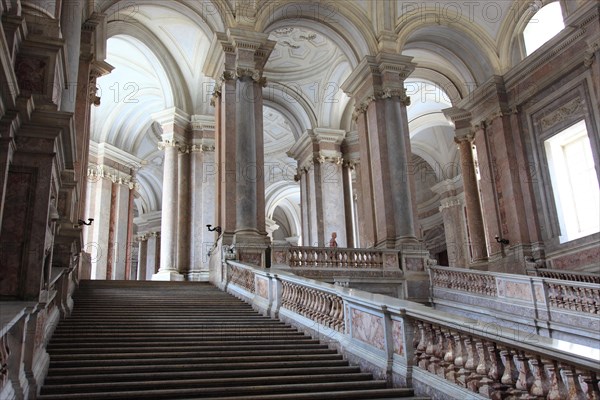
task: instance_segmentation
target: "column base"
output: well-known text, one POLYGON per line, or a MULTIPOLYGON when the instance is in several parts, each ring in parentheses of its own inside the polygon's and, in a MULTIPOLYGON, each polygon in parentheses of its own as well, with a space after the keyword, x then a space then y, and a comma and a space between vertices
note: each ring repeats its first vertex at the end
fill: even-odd
POLYGON ((266 250, 270 247, 271 241, 267 235, 256 230, 238 230, 235 234, 234 239, 235 249, 238 261, 261 267, 267 267, 267 258, 271 257, 266 255, 266 250))
POLYGON ((208 282, 209 280, 209 271, 207 270, 205 271, 189 272, 186 276, 186 277, 188 281, 201 282, 208 282))
POLYGON ((176 271, 160 271, 157 273, 152 275, 152 281, 183 281, 185 280, 183 275, 176 271))

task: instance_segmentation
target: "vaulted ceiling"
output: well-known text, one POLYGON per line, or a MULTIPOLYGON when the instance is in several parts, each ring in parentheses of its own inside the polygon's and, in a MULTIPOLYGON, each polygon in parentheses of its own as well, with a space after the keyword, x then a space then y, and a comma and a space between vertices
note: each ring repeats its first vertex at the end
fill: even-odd
MULTIPOLYGON (((215 112, 209 103, 214 81, 201 73, 214 32, 223 32, 235 22, 235 17, 252 9, 251 18, 256 29, 266 33, 277 43, 265 67, 268 85, 264 90, 264 129, 266 161, 285 165, 294 162, 285 155, 304 130, 319 127, 355 130, 351 117, 353 101, 339 88, 364 55, 375 54, 381 47, 410 56, 418 66, 406 84, 412 103, 408 110, 412 146, 415 153, 438 171, 456 159, 452 126, 440 112, 462 98, 493 75, 505 72, 514 62, 515 32, 531 14, 529 2, 517 1, 442 2, 438 1, 409 2, 398 0, 347 0, 320 2, 297 0, 238 2, 231 0, 144 0, 140 1, 107 0, 97 2, 97 10, 108 15, 107 61, 115 67, 113 73, 98 80, 103 103, 93 111, 92 140, 113 144, 143 161, 137 175, 143 188, 136 203, 140 213, 161 209, 161 155, 156 146, 161 131, 153 121, 152 114, 174 106, 191 115, 211 115, 215 112)), ((439 172, 438 180, 451 178, 439 172)), ((290 190, 288 183, 281 190, 290 190)))

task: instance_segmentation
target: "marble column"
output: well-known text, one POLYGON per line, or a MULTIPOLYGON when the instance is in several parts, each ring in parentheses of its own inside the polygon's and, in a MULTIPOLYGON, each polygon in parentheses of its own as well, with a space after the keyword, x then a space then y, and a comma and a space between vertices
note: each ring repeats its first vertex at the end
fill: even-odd
POLYGON ((404 244, 418 245, 418 236, 420 231, 417 226, 414 178, 411 168, 412 161, 406 108, 410 103, 403 86, 404 80, 415 68, 415 64, 411 63, 412 58, 395 54, 380 53, 376 56, 366 56, 342 85, 343 90, 355 99, 356 105, 354 116, 357 122, 361 147, 361 175, 363 187, 362 194, 371 193, 372 199, 364 203, 363 220, 361 224, 365 223, 365 241, 374 240, 376 247, 401 248, 404 244), (371 230, 369 219, 372 214, 374 218, 374 226, 371 230))
POLYGON ((458 146, 461 166, 461 174, 463 183, 469 236, 469 252, 466 259, 471 263, 475 263, 482 262, 487 260, 487 249, 483 217, 481 209, 479 187, 476 174, 476 168, 473 156, 472 141, 474 136, 472 127, 470 121, 471 115, 463 110, 456 108, 452 108, 443 110, 446 116, 450 118, 455 125, 455 140, 458 146))
POLYGON ((177 208, 178 221, 177 225, 178 229, 177 240, 177 270, 184 276, 188 275, 191 268, 190 247, 190 232, 192 223, 197 223, 191 211, 190 196, 191 195, 190 188, 191 180, 190 174, 191 170, 190 165, 191 160, 190 145, 184 145, 179 147, 178 162, 178 185, 177 208))
POLYGON ((91 274, 91 279, 111 279, 107 274, 108 270, 109 240, 109 225, 111 221, 111 200, 113 183, 110 179, 106 179, 97 171, 102 171, 101 166, 99 170, 95 167, 90 168, 88 175, 90 181, 93 188, 91 191, 94 205, 93 216, 94 222, 91 226, 91 233, 85 247, 90 254, 92 263, 91 274))
POLYGON ((85 212, 88 217, 95 219, 90 226, 83 226, 83 237, 85 242, 81 250, 91 253, 92 270, 91 275, 93 279, 127 279, 128 274, 127 267, 129 261, 133 220, 132 216, 133 196, 137 186, 133 177, 132 164, 139 164, 140 160, 107 143, 99 143, 91 142, 90 147, 90 164, 87 171, 88 193, 89 200, 85 212))
POLYGON ((183 280, 184 276, 179 271, 177 259, 178 250, 179 216, 179 148, 186 143, 189 124, 189 116, 180 110, 174 108, 153 114, 152 118, 161 125, 163 131, 162 140, 158 147, 164 151, 163 170, 163 181, 160 249, 161 247, 160 267, 158 273, 154 274, 151 280, 183 280))
POLYGON ((440 195, 440 205, 439 210, 442 215, 444 227, 447 254, 450 267, 463 267, 468 266, 470 260, 467 227, 465 217, 465 207, 464 194, 462 191, 462 179, 460 175, 452 179, 445 180, 433 186, 431 190, 440 195))
POLYGON ((358 246, 359 241, 356 223, 356 210, 354 197, 356 184, 355 177, 355 173, 360 161, 360 147, 358 134, 357 130, 347 133, 344 141, 342 145, 342 153, 344 161, 342 175, 343 173, 344 203, 346 222, 347 246, 353 248, 358 246))
POLYGON ((193 115, 191 119, 192 125, 192 144, 190 148, 191 166, 191 217, 194 222, 191 228, 191 267, 186 279, 193 281, 208 281, 209 275, 209 260, 208 253, 213 246, 217 237, 216 232, 209 232, 206 225, 218 226, 217 216, 216 189, 218 169, 215 160, 215 117, 206 115, 193 115))
POLYGON ((310 241, 304 244, 322 247, 327 246, 332 233, 336 231, 338 247, 347 247, 346 220, 346 215, 343 184, 344 180, 342 163, 341 144, 345 136, 345 131, 321 128, 317 128, 305 132, 287 154, 297 160, 299 167, 301 183, 301 207, 309 209, 301 214, 309 216, 307 223, 303 221, 303 225, 307 225, 310 241))
POLYGON ((150 232, 148 235, 146 248, 147 252, 146 261, 146 275, 141 280, 152 280, 154 275, 158 272, 160 263, 160 232, 150 232))
POLYGON ((147 251, 148 239, 148 234, 143 234, 136 237, 139 244, 138 259, 137 280, 146 280, 147 272, 147 265, 148 255, 147 251))
POLYGON ((117 182, 112 184, 111 209, 111 217, 109 225, 109 240, 108 267, 111 272, 110 279, 117 280, 126 280, 127 248, 129 245, 128 239, 129 223, 130 188, 126 185, 117 182))
POLYGON ((12 112, 6 113, 0 118, 0 226, 1 228, 6 195, 6 185, 10 166, 12 162, 13 155, 16 149, 14 138, 15 132, 18 128, 19 121, 17 112, 12 112))
POLYGON ((218 81, 213 104, 217 104, 216 141, 218 162, 221 176, 219 180, 219 223, 223 230, 223 244, 235 243, 239 260, 258 265, 265 265, 265 250, 270 242, 265 229, 264 159, 262 110, 263 106, 262 89, 266 84, 266 79, 262 75, 264 65, 275 45, 274 41, 268 40, 268 34, 235 28, 231 28, 225 33, 216 33, 211 46, 203 72, 218 81))
POLYGON ((169 139, 163 137, 160 147, 164 150, 163 173, 162 210, 161 227, 161 250, 160 267, 158 273, 153 276, 151 280, 183 280, 183 276, 178 272, 178 267, 176 262, 177 250, 178 210, 178 182, 177 178, 178 174, 178 152, 179 142, 169 139))

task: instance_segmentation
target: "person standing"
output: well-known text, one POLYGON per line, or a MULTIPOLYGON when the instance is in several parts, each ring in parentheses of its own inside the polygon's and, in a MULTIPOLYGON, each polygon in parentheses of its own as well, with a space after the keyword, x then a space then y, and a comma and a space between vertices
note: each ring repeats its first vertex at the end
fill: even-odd
POLYGON ((336 242, 337 234, 336 232, 332 232, 330 241, 329 242, 329 247, 335 248, 338 247, 337 240, 336 242))

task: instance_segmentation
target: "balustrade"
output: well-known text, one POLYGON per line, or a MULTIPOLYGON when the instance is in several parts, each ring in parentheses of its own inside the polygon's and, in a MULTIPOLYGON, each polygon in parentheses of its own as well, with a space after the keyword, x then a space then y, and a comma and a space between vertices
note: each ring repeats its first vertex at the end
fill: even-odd
POLYGON ((432 282, 434 287, 439 287, 464 291, 477 294, 489 296, 497 296, 497 290, 495 278, 496 277, 475 272, 451 270, 446 268, 432 268, 432 282))
MULTIPOLYGON (((437 376, 445 380, 448 385, 457 385, 463 389, 494 400, 540 399, 557 400, 600 400, 600 371, 597 367, 598 352, 580 350, 576 353, 569 353, 549 339, 529 334, 526 341, 519 339, 518 332, 496 326, 491 331, 489 323, 484 329, 478 327, 475 321, 445 313, 414 303, 387 298, 384 307, 380 296, 376 299, 355 289, 351 290, 301 278, 281 272, 275 274, 228 262, 230 282, 241 287, 254 281, 254 273, 260 274, 262 278, 275 280, 280 288, 272 292, 271 303, 335 330, 345 337, 345 346, 352 346, 357 341, 361 341, 359 349, 365 351, 365 341, 375 349, 382 349, 378 340, 400 341, 397 348, 407 349, 400 358, 411 368, 437 376), (371 343, 368 335, 358 337, 350 333, 359 328, 361 318, 349 320, 353 327, 345 328, 345 309, 354 310, 356 306, 362 315, 369 314, 368 321, 383 317, 383 309, 388 311, 395 325, 399 320, 408 334, 395 338, 396 333, 373 339, 371 343)), ((569 309, 584 310, 590 304, 575 300, 572 294, 561 292, 567 290, 554 281, 560 291, 554 297, 569 309)), ((442 271, 447 273, 434 274, 435 282, 444 287, 452 286, 470 272, 442 271)), ((483 277, 470 289, 476 293, 482 294, 481 285, 488 280, 482 273, 474 273, 483 277)), ((398 353, 387 361, 397 362, 398 353)), ((315 329, 311 324, 299 322, 309 328, 315 329)), ((387 343, 388 348, 394 348, 394 344, 387 343)))
POLYGON ((598 371, 579 368, 571 364, 550 359, 542 354, 522 350, 506 344, 501 344, 489 338, 476 336, 427 321, 417 320, 415 324, 415 338, 419 338, 415 345, 415 363, 420 368, 490 399, 580 399, 595 400, 600 399, 600 392, 598 371))
POLYGON ((383 255, 385 251, 379 250, 374 250, 343 248, 317 247, 289 247, 286 259, 290 267, 295 268, 351 268, 382 269, 384 265, 383 255))
POLYGON ((327 326, 340 332, 344 332, 344 325, 343 302, 341 298, 333 294, 289 282, 282 281, 282 307, 286 308, 301 315, 311 319, 325 326, 327 326))
POLYGON ((547 278, 553 279, 573 281, 579 282, 600 284, 600 275, 596 273, 588 273, 572 271, 557 270, 547 269, 531 269, 526 272, 530 275, 547 278))
MULTIPOLYGON (((533 292, 536 297, 536 307, 546 307, 546 299, 542 296, 545 291, 548 302, 548 306, 560 309, 591 314, 600 314, 600 285, 593 283, 587 283, 583 281, 565 280, 560 280, 552 278, 536 277, 517 275, 497 274, 489 272, 473 271, 460 271, 456 269, 431 267, 431 281, 434 288, 452 289, 485 296, 498 297, 498 279, 514 282, 518 285, 524 285, 529 287, 517 293, 520 297, 515 297, 521 300, 531 297, 533 292), (543 286, 543 292, 531 287, 531 285, 543 286)), ((503 297, 508 297, 510 293, 505 293, 503 297)), ((549 275, 557 275, 553 273, 549 275)))

